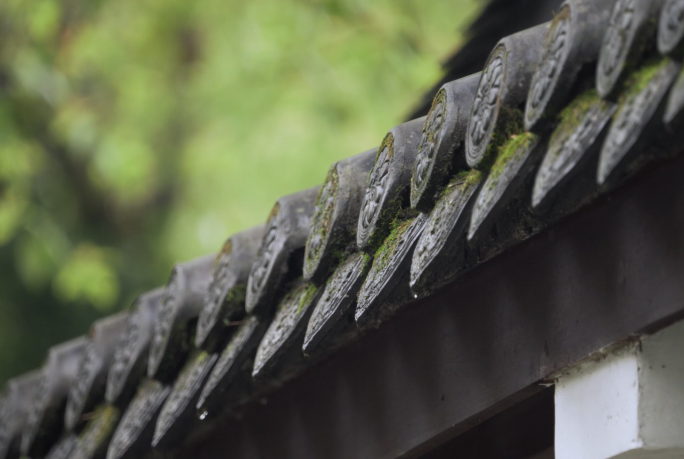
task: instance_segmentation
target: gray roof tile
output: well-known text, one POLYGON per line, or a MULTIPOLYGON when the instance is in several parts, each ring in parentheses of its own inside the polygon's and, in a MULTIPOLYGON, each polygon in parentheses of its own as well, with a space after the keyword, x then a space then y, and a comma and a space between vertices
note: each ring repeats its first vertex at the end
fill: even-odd
POLYGON ((168 282, 165 288, 156 322, 152 344, 149 352, 148 371, 148 377, 166 382, 172 380, 180 369, 191 347, 193 334, 197 319, 202 309, 205 295, 211 278, 210 274, 216 255, 209 255, 188 262, 176 264, 173 268, 168 282))
POLYGON ((195 341, 195 346, 212 352, 222 345, 229 336, 234 327, 227 327, 227 323, 241 320, 245 314, 245 300, 248 278, 265 230, 265 225, 260 225, 231 236, 227 239, 221 251, 217 256, 211 274, 211 281, 205 295, 203 308, 199 316, 195 341))

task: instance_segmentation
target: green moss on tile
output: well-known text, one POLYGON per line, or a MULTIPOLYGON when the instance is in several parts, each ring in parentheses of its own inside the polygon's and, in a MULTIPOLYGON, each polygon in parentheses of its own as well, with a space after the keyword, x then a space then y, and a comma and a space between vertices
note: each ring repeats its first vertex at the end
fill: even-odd
POLYGON ((174 325, 171 332, 169 333, 163 355, 161 359, 157 373, 167 375, 175 372, 178 367, 179 363, 183 361, 191 349, 194 342, 194 337, 196 330, 197 319, 186 322, 181 322, 174 325))
POLYGON ((339 241, 339 237, 329 242, 329 240, 334 211, 336 203, 336 198, 339 186, 339 179, 337 169, 337 162, 329 170, 324 184, 319 191, 316 201, 318 205, 324 191, 328 190, 332 199, 323 206, 316 206, 316 212, 314 216, 314 224, 312 227, 313 232, 309 237, 309 241, 314 236, 320 237, 320 243, 315 252, 307 251, 307 256, 304 262, 308 269, 313 269, 314 265, 319 261, 321 256, 326 249, 336 251, 345 241, 339 241), (327 247, 330 243, 331 247, 327 247))
POLYGON ((635 96, 647 87, 649 83, 656 74, 659 71, 669 63, 669 58, 665 57, 663 58, 655 58, 648 61, 628 77, 625 84, 625 91, 619 96, 619 103, 621 106, 630 98, 635 96))
POLYGON ((300 298, 300 300, 297 309, 297 315, 301 314, 310 304, 319 289, 313 284, 309 284, 305 291, 300 298))
POLYGON ((415 217, 401 219, 399 218, 394 220, 391 232, 380 247, 377 250, 374 257, 373 264, 377 271, 383 270, 387 265, 391 257, 395 250, 397 243, 401 237, 409 228, 415 217))
MULTIPOLYGON (((397 212, 401 210, 405 200, 404 195, 407 189, 399 189, 393 198, 384 204, 376 221, 372 232, 366 244, 364 251, 368 253, 374 253, 390 232, 390 227, 392 222, 396 217, 397 212)), ((376 154, 375 162, 376 166, 379 156, 387 146, 388 158, 391 162, 394 152, 394 138, 392 134, 388 133, 383 140, 376 154)), ((369 176, 374 171, 370 171, 369 176)), ((410 188, 410 184, 405 188, 410 188)))
POLYGON ((295 287, 304 282, 302 277, 301 277, 292 282, 291 286, 296 288, 290 288, 280 301, 277 307, 277 311, 281 311, 284 307, 285 308, 292 303, 294 297, 300 293, 299 289, 295 287))
MULTIPOLYGON (((553 145, 557 143, 559 138, 563 139, 573 134, 583 121, 591 107, 598 103, 602 104, 606 104, 598 95, 597 91, 592 88, 582 93, 572 101, 557 116, 558 124, 551 136, 549 144, 553 145)), ((563 150, 559 148, 554 151, 557 156, 563 150)))
POLYGON ((469 171, 465 184, 465 186, 469 188, 480 183, 483 178, 483 172, 475 169, 470 171, 469 171))
POLYGON ((247 288, 245 284, 238 284, 229 290, 224 301, 231 304, 237 304, 244 303, 246 296, 246 292, 247 288))
POLYGON ((485 152, 480 162, 476 168, 483 171, 489 170, 497 159, 500 152, 501 147, 507 143, 512 138, 524 132, 524 114, 519 108, 512 108, 502 105, 499 109, 498 117, 496 122, 497 124, 492 133, 485 152))
POLYGON ((112 405, 106 404, 98 407, 95 411, 92 418, 87 425, 79 437, 78 441, 90 456, 98 450, 104 447, 113 433, 118 423, 120 417, 120 413, 119 409, 112 405))
POLYGON ((452 192, 453 188, 458 185, 464 183, 467 179, 471 171, 461 171, 454 176, 448 183, 439 193, 436 197, 436 201, 440 200, 452 192))
POLYGON ((597 92, 593 87, 578 96, 565 107, 558 115, 559 126, 562 126, 569 131, 573 131, 582 121, 586 113, 597 101, 601 100, 597 92))
MULTIPOLYGON (((430 115, 431 115, 435 107, 437 107, 441 102, 443 109, 444 113, 446 113, 446 90, 442 87, 435 96, 434 98, 426 119, 430 119, 430 115)), ((438 131, 436 132, 428 132, 428 142, 434 142, 434 138, 438 131)))
POLYGON ((239 320, 244 313, 244 306, 246 298, 247 284, 236 284, 227 293, 222 306, 224 316, 222 321, 226 325, 235 320, 239 320))
POLYGON ((503 172, 510 161, 516 154, 519 150, 527 148, 537 139, 537 135, 529 132, 525 132, 517 135, 512 135, 510 139, 500 147, 498 156, 489 173, 489 183, 488 187, 491 189, 495 188, 498 183, 498 178, 503 172))
POLYGON ((195 359, 195 364, 199 364, 206 360, 207 359, 209 355, 208 352, 204 351, 203 351, 199 353, 195 359))

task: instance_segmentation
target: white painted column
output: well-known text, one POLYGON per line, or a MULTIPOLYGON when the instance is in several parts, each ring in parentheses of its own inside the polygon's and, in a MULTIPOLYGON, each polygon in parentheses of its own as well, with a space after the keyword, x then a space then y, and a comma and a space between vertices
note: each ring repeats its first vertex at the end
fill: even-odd
POLYGON ((557 377, 555 393, 555 459, 684 459, 684 320, 643 339, 585 363, 557 377))

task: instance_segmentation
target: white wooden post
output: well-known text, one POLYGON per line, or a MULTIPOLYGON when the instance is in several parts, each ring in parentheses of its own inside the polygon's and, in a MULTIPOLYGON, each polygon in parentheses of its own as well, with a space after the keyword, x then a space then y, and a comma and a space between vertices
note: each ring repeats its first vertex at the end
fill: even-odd
POLYGON ((555 459, 675 459, 684 458, 684 320, 613 352, 580 365, 557 378, 555 397, 555 459))

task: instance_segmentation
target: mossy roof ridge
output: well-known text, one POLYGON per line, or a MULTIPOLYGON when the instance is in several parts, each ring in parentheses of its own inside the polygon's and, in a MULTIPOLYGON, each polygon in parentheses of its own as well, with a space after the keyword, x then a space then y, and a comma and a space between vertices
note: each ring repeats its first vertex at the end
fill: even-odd
MULTIPOLYGON (((536 0, 532 2, 535 6, 530 14, 519 14, 515 8, 522 2, 506 0, 492 0, 471 29, 471 40, 464 45, 459 52, 447 62, 446 82, 481 70, 490 51, 498 39, 509 33, 540 23, 551 18, 553 10, 558 11, 561 1, 536 0), (484 37, 495 27, 501 28, 490 37, 484 37), (515 30, 511 30, 510 22, 516 25, 515 30), (506 14, 512 15, 504 21, 506 14)), ((495 178, 500 174, 512 155, 538 137, 542 146, 557 126, 575 128, 588 104, 594 104, 598 99, 592 72, 582 72, 575 83, 570 101, 555 112, 555 123, 548 127, 545 132, 527 132, 521 129, 521 123, 514 120, 501 138, 495 142, 497 151, 484 166, 476 170, 457 170, 446 186, 439 193, 447 193, 453 184, 471 180, 484 181, 487 177, 495 178)), ((628 100, 631 96, 643 90, 658 70, 672 62, 668 56, 659 56, 655 50, 651 50, 628 70, 621 92, 617 96, 617 102, 628 100)), ((33 422, 42 427, 41 420, 53 414, 47 406, 66 402, 67 392, 58 394, 53 388, 59 385, 55 381, 70 385, 79 385, 79 374, 66 368, 68 362, 58 363, 53 359, 49 359, 44 369, 47 375, 42 390, 49 390, 42 412, 35 415, 33 422), (59 370, 55 365, 64 365, 59 370)), ((420 214, 415 211, 404 208, 392 219, 389 234, 373 254, 364 254, 364 265, 368 270, 372 262, 377 271, 381 271, 396 248, 396 243, 420 214)), ((311 284, 299 291, 279 291, 272 307, 237 320, 228 323, 225 332, 228 338, 234 331, 232 325, 239 325, 256 316, 265 323, 272 323, 274 315, 278 313, 278 304, 287 305, 293 301, 295 313, 302 313, 313 300, 321 286, 311 284)), ((684 124, 682 119, 675 118, 674 124, 666 131, 661 119, 648 120, 650 129, 640 133, 642 137, 653 136, 666 151, 673 154, 678 146, 668 132, 681 131, 684 124)), ((523 216, 518 224, 530 226, 530 220, 536 218, 540 226, 549 226, 554 224, 557 218, 544 215, 529 216, 527 212, 530 205, 529 195, 512 201, 509 205, 515 207, 506 215, 523 216)), ((181 320, 182 343, 179 347, 183 359, 194 352, 192 335, 195 325, 193 318, 181 320)), ((626 181, 636 172, 636 168, 655 158, 650 150, 644 149, 637 163, 625 166, 626 181)), ((476 264, 485 262, 490 259, 478 252, 487 249, 483 244, 491 244, 491 240, 479 241, 467 249, 473 251, 476 264)), ((298 280, 299 272, 292 264, 283 263, 282 269, 288 276, 286 285, 290 286, 298 280)), ((594 191, 581 200, 584 206, 595 198, 613 190, 605 188, 594 191)), ((227 296, 226 301, 242 300, 245 291, 243 287, 227 296)), ((63 432, 63 422, 48 423, 51 429, 61 429, 54 433, 55 442, 63 432)), ((520 238, 503 241, 503 247, 497 247, 495 256, 514 243, 520 242, 520 238)), ((518 173, 529 175, 519 179, 534 178, 535 169, 525 168, 518 173)), ((351 248, 348 252, 340 252, 340 262, 357 253, 351 248)), ((103 394, 94 394, 96 406, 103 406, 104 398, 103 394)), ((510 230, 525 238, 530 236, 518 227, 510 230)), ((276 216, 281 210, 277 204, 273 208, 270 218, 276 216)), ((437 93, 438 86, 428 92, 427 100, 432 100, 431 94, 437 93)), ((581 167, 597 167, 593 162, 582 163, 581 167)), ((284 381, 276 380, 267 382, 275 387, 284 381)), ((299 363, 305 367, 314 364, 302 359, 299 363)), ((423 115, 420 105, 412 116, 423 115)), ((390 196, 405 203, 406 196, 390 196)), ((257 399, 262 394, 256 393, 244 397, 257 399)), ((124 403, 120 410, 123 417, 128 406, 124 403)), ((293 254, 290 263, 298 262, 297 254, 293 254)), ((147 368, 142 368, 140 374, 141 381, 147 368)), ((86 361, 81 364, 87 370, 89 362, 86 361)), ((509 109, 522 111, 522 106, 509 109)), ((94 416, 101 416, 103 411, 98 411, 94 416)), ((174 293, 182 296, 185 292, 180 291, 174 293)), ((287 231, 285 227, 276 231, 287 231)), ((178 380, 178 373, 173 379, 178 380)))

